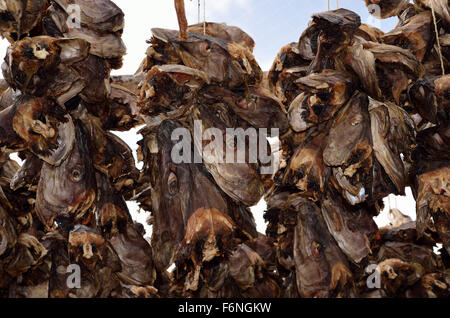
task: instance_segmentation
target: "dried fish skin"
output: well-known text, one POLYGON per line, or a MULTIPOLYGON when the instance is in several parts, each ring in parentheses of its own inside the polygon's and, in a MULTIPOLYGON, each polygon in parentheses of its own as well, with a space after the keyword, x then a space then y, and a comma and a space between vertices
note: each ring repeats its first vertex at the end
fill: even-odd
MULTIPOLYGON (((198 112, 193 115, 194 120, 201 120, 202 125, 201 129, 205 130, 209 128, 218 128, 222 131, 223 149, 222 153, 217 151, 211 152, 211 156, 204 165, 211 174, 219 187, 232 199, 237 202, 241 202, 246 206, 252 206, 258 203, 264 192, 263 185, 259 173, 251 163, 226 163, 226 153, 234 153, 236 159, 236 147, 231 147, 230 142, 226 140, 225 136, 226 128, 225 124, 209 109, 202 105, 197 105, 198 112)), ((199 134, 194 134, 193 142, 197 150, 203 149, 203 140, 201 140, 199 134)))
POLYGON ((262 80, 263 74, 252 53, 246 47, 234 42, 230 42, 210 36, 193 33, 188 33, 189 37, 187 40, 179 40, 177 31, 162 29, 152 29, 153 36, 164 42, 168 43, 175 51, 179 58, 185 66, 202 71, 208 76, 212 83, 217 83, 221 85, 226 85, 230 88, 237 88, 245 84, 252 85, 259 84, 262 80))
POLYGON ((223 102, 234 111, 234 113, 247 122, 253 127, 258 128, 278 128, 281 134, 285 133, 288 129, 288 125, 284 105, 266 89, 259 87, 249 87, 248 91, 244 93, 237 93, 222 87, 214 86, 208 86, 199 91, 201 102, 206 105, 213 103, 219 103, 223 102))
POLYGON ((24 1, 4 0, 0 5, 0 14, 2 17, 0 25, 0 31, 3 37, 5 37, 11 42, 15 41, 23 35, 28 33, 37 25, 44 15, 46 7, 48 4, 48 0, 28 0, 24 1))
POLYGON ((446 29, 448 31, 450 27, 450 11, 448 3, 444 0, 414 0, 414 3, 421 8, 430 9, 434 10, 436 13, 436 15, 442 19, 442 22, 446 29))
POLYGON ((115 252, 116 252, 122 266, 122 270, 117 275, 124 284, 130 285, 145 286, 152 285, 156 279, 156 271, 154 267, 152 256, 152 251, 151 247, 148 243, 137 231, 133 223, 128 221, 125 228, 111 237, 109 241, 115 252))
POLYGON ((308 27, 303 33, 299 40, 298 47, 301 56, 307 60, 312 60, 316 59, 319 49, 320 42, 319 37, 322 33, 323 37, 322 41, 331 41, 333 38, 333 43, 330 42, 325 53, 329 58, 333 54, 337 53, 344 48, 350 43, 354 33, 358 29, 361 24, 361 18, 355 13, 345 9, 340 9, 332 11, 328 11, 312 15, 313 20, 308 27))
MULTIPOLYGON (((417 211, 425 210, 424 212, 433 218, 434 228, 443 242, 447 252, 450 252, 450 246, 449 235, 450 231, 448 214, 450 210, 450 191, 448 179, 450 175, 449 166, 440 164, 435 168, 418 176, 416 181, 418 185, 417 206, 417 211)), ((422 231, 427 229, 426 223, 423 223, 419 229, 422 231)), ((427 218, 422 221, 427 221, 427 218)))
POLYGON ((199 90, 206 84, 210 82, 208 76, 202 71, 181 65, 169 65, 158 65, 154 66, 148 71, 145 79, 140 91, 138 105, 141 113, 145 115, 156 116, 160 114, 178 110, 191 105, 196 97, 199 90))
POLYGON ((426 11, 414 16, 403 22, 401 26, 399 26, 390 32, 385 34, 383 37, 383 42, 387 44, 396 45, 405 49, 411 50, 419 61, 422 62, 429 49, 432 42, 433 33, 432 32, 432 16, 430 12, 426 11))
POLYGON ((234 26, 228 26, 227 24, 223 23, 206 22, 189 26, 187 29, 188 32, 203 34, 205 30, 207 35, 225 40, 231 42, 235 42, 244 46, 248 48, 252 53, 255 46, 254 40, 245 32, 238 27, 234 26))
POLYGON ((361 150, 363 155, 358 155, 359 158, 364 158, 366 152, 371 152, 369 130, 370 132, 370 117, 368 108, 369 104, 369 98, 363 93, 357 91, 335 119, 329 133, 328 139, 324 151, 324 161, 326 165, 333 167, 348 165, 352 156, 357 152, 361 150))
POLYGON ((385 33, 379 29, 375 27, 368 24, 361 24, 357 31, 355 33, 354 37, 354 41, 362 41, 359 39, 362 39, 366 41, 377 42, 382 42, 382 39, 385 33))
MULTIPOLYGON (((126 54, 127 50, 125 45, 123 41, 119 35, 107 33, 101 33, 97 31, 86 29, 80 28, 82 29, 71 29, 66 33, 63 34, 69 38, 80 38, 91 44, 89 53, 98 57, 111 60, 116 59, 120 59, 126 54)), ((112 67, 115 69, 120 65, 112 67)))
POLYGON ((319 208, 313 203, 299 197, 297 197, 289 204, 298 211, 298 221, 295 228, 294 241, 294 257, 296 269, 297 285, 298 290, 301 296, 309 298, 314 297, 331 297, 336 289, 340 290, 339 294, 348 296, 349 291, 351 294, 352 276, 345 257, 342 253, 329 233, 327 229, 319 208))
POLYGON ((321 196, 325 191, 325 187, 330 174, 329 168, 324 165, 323 158, 324 142, 326 139, 326 134, 318 134, 317 136, 313 137, 297 149, 291 158, 283 178, 283 184, 286 186, 295 186, 303 195, 316 202, 321 198, 321 196))
POLYGON ((376 231, 377 227, 373 220, 372 216, 363 210, 355 211, 350 207, 335 193, 329 193, 326 198, 322 203, 322 214, 329 231, 336 241, 341 249, 352 262, 358 264, 371 253, 369 235, 373 235, 376 231))
POLYGON ((80 8, 80 12, 81 14, 79 23, 91 29, 103 32, 122 32, 124 25, 124 14, 120 8, 111 1, 107 0, 96 1, 88 0, 54 0, 68 15, 72 13, 69 9, 72 8, 69 6, 76 6, 80 8))
POLYGON ((10 188, 15 191, 23 187, 31 187, 37 185, 40 176, 40 172, 42 168, 43 162, 36 156, 31 153, 27 155, 27 157, 23 164, 15 174, 11 180, 10 184, 10 188))
POLYGON ((445 75, 443 76, 427 76, 422 78, 417 81, 409 88, 408 93, 409 99, 415 109, 420 115, 423 118, 435 124, 449 120, 448 119, 448 110, 450 107, 447 96, 450 89, 450 75, 445 75))
POLYGON ((121 131, 127 131, 138 126, 144 122, 139 112, 138 103, 138 96, 133 92, 129 90, 124 86, 113 83, 111 86, 111 92, 108 97, 110 108, 109 113, 103 125, 106 130, 121 131))
POLYGON ((404 194, 404 190, 407 183, 407 173, 405 165, 401 157, 402 152, 407 161, 411 156, 415 141, 415 127, 408 114, 402 108, 390 103, 380 103, 374 100, 370 99, 370 113, 371 121, 372 143, 375 156, 396 187, 398 194, 404 194))
POLYGON ((36 212, 40 219, 47 229, 54 229, 54 221, 60 219, 69 219, 75 221, 81 222, 85 219, 90 217, 91 210, 96 198, 96 188, 94 170, 90 155, 88 142, 86 134, 78 124, 77 126, 74 147, 70 152, 68 157, 62 162, 60 166, 53 166, 47 163, 44 164, 41 172, 36 199, 36 212))
POLYGON ((337 71, 329 70, 325 70, 320 73, 314 73, 299 79, 295 82, 304 93, 298 96, 292 103, 289 108, 288 116, 292 129, 297 132, 302 132, 314 126, 318 125, 331 119, 344 105, 349 99, 353 92, 353 85, 350 78, 347 75, 337 71))
POLYGON ((13 218, 9 215, 6 209, 2 206, 0 206, 0 256, 3 256, 7 251, 12 249, 16 245, 18 237, 18 234, 16 229, 16 225, 13 218))
POLYGON ((378 18, 384 19, 392 17, 397 16, 406 8, 409 3, 409 0, 365 0, 366 6, 372 11, 371 14, 379 14, 378 18), (379 9, 375 10, 372 6, 377 5, 379 9))

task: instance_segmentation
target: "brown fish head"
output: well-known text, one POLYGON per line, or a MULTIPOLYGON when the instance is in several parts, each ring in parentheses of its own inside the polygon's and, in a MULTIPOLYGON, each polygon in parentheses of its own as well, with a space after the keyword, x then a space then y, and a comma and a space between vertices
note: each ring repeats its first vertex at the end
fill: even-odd
POLYGON ((17 242, 17 238, 18 234, 16 229, 16 225, 13 218, 12 218, 4 207, 0 206, 0 256, 1 256, 10 249, 14 247, 17 242))
MULTIPOLYGON (((210 136, 210 142, 203 140, 203 136, 194 133, 194 143, 197 152, 208 148, 212 151, 203 151, 203 155, 206 168, 211 174, 219 187, 231 198, 237 202, 241 202, 248 206, 252 206, 258 203, 263 194, 264 189, 258 169, 255 163, 250 163, 249 143, 245 143, 244 147, 238 147, 241 138, 233 138, 230 134, 226 134, 227 127, 212 109, 199 104, 193 114, 194 126, 200 121, 202 127, 197 127, 204 131, 210 128, 215 128, 214 131, 219 137, 215 139, 216 136, 210 136), (234 154, 232 162, 239 161, 236 163, 227 163, 227 154, 234 154)), ((256 130, 252 132, 257 135, 256 130)))
POLYGON ((303 145, 298 148, 290 160, 283 179, 283 184, 294 186, 303 194, 312 200, 315 201, 319 200, 320 195, 324 192, 326 183, 330 173, 329 168, 324 165, 323 160, 323 154, 324 142, 326 138, 326 134, 319 134, 306 141, 303 145))
POLYGON ((254 40, 245 32, 238 27, 234 26, 228 26, 227 24, 223 23, 205 22, 207 23, 201 23, 194 25, 188 27, 187 31, 193 33, 204 34, 205 30, 207 35, 227 41, 234 42, 238 43, 248 48, 252 53, 255 46, 254 40))
POLYGON ((135 225, 130 218, 129 218, 125 228, 110 238, 109 242, 116 253, 122 266, 122 270, 117 275, 121 281, 123 283, 127 285, 136 285, 140 286, 151 285, 155 282, 156 276, 156 272, 153 261, 152 248, 146 240, 141 235, 137 230, 135 225))
POLYGON ((359 264, 371 252, 369 238, 369 234, 373 234, 376 230, 376 226, 373 220, 373 216, 366 212, 356 211, 342 200, 339 194, 329 192, 322 205, 322 214, 329 231, 336 241, 341 249, 353 263, 359 264))
POLYGON ((30 151, 46 162, 52 165, 59 165, 62 161, 66 159, 73 146, 75 134, 75 130, 71 118, 63 113, 61 109, 45 98, 32 98, 29 96, 23 96, 14 106, 14 116, 12 122, 13 129, 24 141, 30 151))
POLYGON ((139 102, 139 107, 144 114, 155 115, 168 112, 191 105, 196 96, 196 92, 202 87, 210 82, 208 76, 202 71, 182 65, 168 65, 157 65, 147 72, 147 75, 141 88, 139 102))
POLYGON ((89 145, 89 141, 86 133, 80 122, 77 122, 75 142, 74 146, 66 160, 63 161, 60 166, 55 166, 45 163, 42 169, 37 194, 36 211, 44 225, 48 228, 54 228, 54 220, 61 220, 68 219, 79 222, 90 218, 90 212, 96 197, 96 190, 95 177, 92 160, 90 156, 89 145))
POLYGON ((0 28, 0 33, 11 42, 16 41, 23 35, 31 31, 39 22, 44 14, 48 1, 46 0, 41 0, 11 1, 7 0, 0 3, 0 13, 1 17, 0 28))
POLYGON ((354 12, 344 9, 339 9, 337 10, 321 12, 312 16, 313 20, 301 36, 298 45, 299 52, 304 59, 313 60, 319 55, 330 57, 345 48, 351 41, 354 34, 361 24, 361 18, 354 12))
POLYGON ((109 0, 100 2, 81 0, 56 0, 55 2, 69 15, 72 13, 70 5, 77 5, 80 9, 80 20, 82 25, 95 30, 103 32, 122 32, 124 25, 124 14, 120 8, 112 1, 109 0))
POLYGON ((288 116, 290 120, 291 126, 296 132, 301 132, 311 127, 327 121, 333 118, 338 111, 342 108, 349 99, 353 91, 353 85, 350 77, 346 74, 341 72, 329 70, 325 70, 320 73, 314 73, 296 80, 295 84, 305 93, 301 94, 291 103, 288 116))
POLYGON ((166 42, 169 42, 176 50, 184 65, 204 72, 213 83, 222 83, 232 87, 237 87, 246 83, 251 84, 257 84, 262 80, 263 74, 252 54, 246 47, 234 42, 225 41, 221 39, 202 34, 190 33, 188 40, 183 40, 179 39, 177 31, 161 29, 153 29, 152 31, 154 36, 166 42))
POLYGON ((297 286, 300 294, 304 297, 328 297, 332 296, 335 290, 345 293, 345 287, 351 284, 351 272, 349 271, 347 261, 331 236, 327 229, 318 206, 306 199, 294 195, 290 197, 290 205, 292 209, 299 211, 297 224, 295 228, 294 241, 294 259, 296 268, 297 286))
POLYGON ((82 263, 89 270, 94 270, 97 264, 102 261, 103 257, 102 255, 103 253, 105 242, 104 238, 95 230, 86 226, 80 225, 76 225, 69 235, 69 245, 68 249, 70 258, 78 264, 82 263))
POLYGON ((96 178, 98 193, 98 201, 96 205, 95 213, 97 226, 101 229, 103 234, 107 237, 112 236, 119 232, 123 232, 130 218, 126 204, 122 196, 114 190, 109 179, 105 174, 96 171, 96 178))
POLYGON ((324 152, 324 160, 327 165, 335 167, 340 166, 348 166, 352 163, 358 162, 362 158, 366 157, 366 153, 372 151, 370 144, 370 118, 368 110, 369 101, 367 95, 357 92, 351 99, 334 121, 330 131, 324 152))
POLYGON ((183 281, 183 291, 197 291, 202 284, 203 275, 200 275, 204 267, 207 275, 209 266, 208 265, 218 260, 222 260, 230 255, 234 246, 239 245, 242 241, 242 235, 237 227, 230 217, 216 209, 205 209, 201 208, 194 213, 189 219, 186 229, 186 234, 184 239, 176 256, 176 264, 175 279, 183 281))
MULTIPOLYGON (((158 268, 168 267, 178 245, 184 237, 186 225, 191 215, 200 208, 215 208, 227 212, 228 206, 217 186, 208 178, 207 173, 199 164, 184 162, 174 162, 172 155, 176 142, 172 140, 172 134, 179 128, 184 127, 177 121, 164 121, 158 129, 156 137, 159 151, 158 160, 153 163, 155 165, 152 170, 155 175, 154 198, 158 205, 154 207, 153 212, 155 225, 152 239, 152 243, 157 252, 155 258, 164 257, 157 264, 158 268), (198 193, 205 193, 201 196, 195 195, 198 193)), ((182 150, 192 161, 193 149, 191 140, 183 140, 191 148, 182 150)))
POLYGON ((371 0, 365 0, 366 5, 368 8, 370 13, 377 16, 377 18, 385 19, 391 17, 399 15, 407 6, 410 2, 407 0, 391 0, 387 1, 371 0))
POLYGON ((62 63, 69 65, 86 58, 89 50, 89 43, 80 39, 59 39, 47 36, 38 36, 36 37, 27 37, 13 44, 8 50, 6 58, 2 66, 2 70, 5 78, 12 87, 19 89, 25 93, 40 97, 46 94, 48 89, 51 85, 57 73, 58 66, 62 63))
POLYGON ((124 86, 112 83, 111 88, 111 93, 108 98, 110 109, 104 126, 106 130, 123 131, 127 131, 143 123, 143 121, 140 115, 138 105, 137 107, 138 99, 138 95, 124 86))

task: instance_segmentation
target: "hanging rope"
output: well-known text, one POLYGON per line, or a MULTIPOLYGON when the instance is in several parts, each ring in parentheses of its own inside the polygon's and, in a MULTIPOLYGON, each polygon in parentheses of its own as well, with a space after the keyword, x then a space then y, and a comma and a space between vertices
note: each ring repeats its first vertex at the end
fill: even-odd
POLYGON ((175 7, 177 15, 179 27, 180 30, 179 35, 180 39, 186 40, 188 39, 188 35, 187 31, 188 23, 186 17, 185 9, 184 0, 174 0, 175 7))
POLYGON ((442 75, 445 75, 445 69, 444 65, 442 52, 440 43, 439 34, 436 17, 435 12, 433 7, 431 7, 431 8, 433 19, 435 30, 437 43, 438 47, 438 51, 441 65, 442 73, 442 75))
POLYGON ((200 24, 201 20, 201 0, 198 0, 198 24, 200 24))
MULTIPOLYGON (((328 0, 328 11, 332 10, 331 9, 331 7, 330 0, 328 0)), ((336 0, 336 8, 339 9, 339 0, 336 0)))
POLYGON ((203 0, 203 22, 204 20, 203 25, 203 32, 205 36, 206 34, 206 0, 203 0))

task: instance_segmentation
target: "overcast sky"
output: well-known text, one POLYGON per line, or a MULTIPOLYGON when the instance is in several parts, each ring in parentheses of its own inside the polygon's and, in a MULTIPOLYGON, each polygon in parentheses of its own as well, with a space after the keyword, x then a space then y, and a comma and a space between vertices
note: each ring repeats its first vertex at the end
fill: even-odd
MULTIPOLYGON (((212 22, 225 22, 230 25, 239 26, 253 37, 256 43, 255 52, 255 57, 265 72, 269 69, 280 48, 291 42, 297 42, 301 34, 308 24, 313 13, 324 11, 328 10, 328 0, 206 0, 206 20, 212 22)), ((113 0, 125 12, 125 27, 123 39, 128 49, 124 62, 124 67, 112 74, 134 74, 144 56, 148 45, 145 41, 151 38, 151 29, 155 27, 177 29, 177 20, 173 0, 113 0)), ((376 26, 386 32, 394 28, 397 22, 397 17, 385 20, 376 20, 369 15, 363 0, 338 0, 340 7, 352 10, 360 15, 363 23, 368 23, 376 26)), ((409 197, 403 198, 391 199, 391 207, 397 206, 405 213, 415 218, 415 206, 409 190, 409 197)), ((189 24, 194 24, 198 22, 198 0, 185 0, 187 15, 189 24)), ((137 129, 126 133, 118 133, 131 147, 135 151, 137 142, 140 138, 136 133, 137 129)), ((264 232, 265 226, 262 216, 266 204, 261 203, 257 208, 253 208, 259 231, 264 232)), ((137 209, 135 204, 129 204, 133 214, 141 223, 145 223, 146 213, 136 214, 137 209)), ((4 40, 0 42, 0 55, 5 56, 8 41, 4 40)), ((381 225, 385 225, 389 222, 385 213, 376 221, 381 225)), ((336 8, 336 0, 330 0, 332 10, 336 8)))

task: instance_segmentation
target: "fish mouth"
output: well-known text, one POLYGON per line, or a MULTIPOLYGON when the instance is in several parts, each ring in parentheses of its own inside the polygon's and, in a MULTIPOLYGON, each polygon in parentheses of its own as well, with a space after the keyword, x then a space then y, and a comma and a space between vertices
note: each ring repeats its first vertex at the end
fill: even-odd
POLYGON ((65 214, 74 215, 74 221, 78 221, 86 219, 86 215, 91 213, 87 213, 93 211, 95 198, 96 198, 96 194, 93 189, 89 189, 78 196, 76 200, 74 205, 68 208, 65 214))
POLYGON ((175 40, 178 38, 178 31, 168 29, 158 28, 153 28, 151 31, 154 38, 155 38, 165 43, 175 40))
POLYGON ((46 230, 53 233, 56 229, 55 221, 67 219, 70 220, 70 224, 75 223, 82 221, 89 222, 91 218, 90 218, 95 207, 94 203, 96 196, 96 192, 92 189, 85 191, 76 198, 73 205, 61 210, 57 210, 57 213, 45 222, 46 230))

